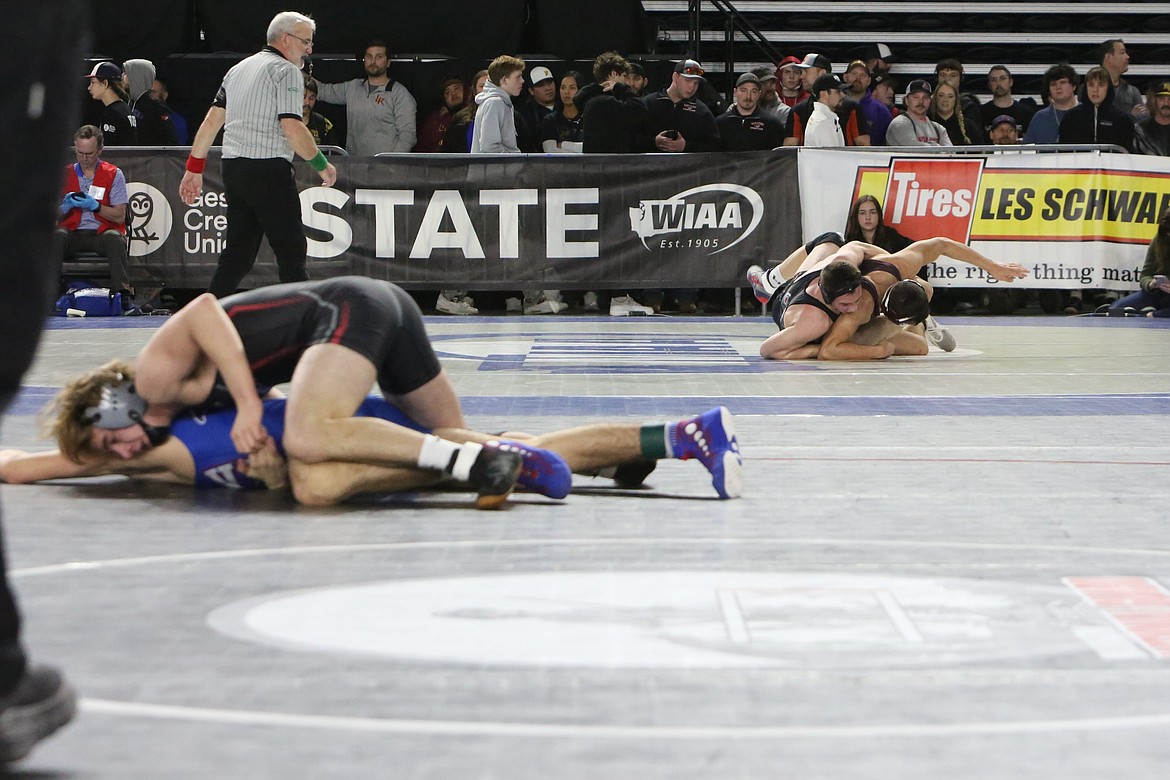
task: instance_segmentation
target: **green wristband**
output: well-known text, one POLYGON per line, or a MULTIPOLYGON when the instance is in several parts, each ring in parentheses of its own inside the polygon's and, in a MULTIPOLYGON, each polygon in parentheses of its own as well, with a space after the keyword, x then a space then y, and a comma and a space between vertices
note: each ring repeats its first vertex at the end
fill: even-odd
POLYGON ((309 160, 309 164, 318 172, 325 170, 328 164, 324 155, 319 149, 317 155, 313 158, 309 160))

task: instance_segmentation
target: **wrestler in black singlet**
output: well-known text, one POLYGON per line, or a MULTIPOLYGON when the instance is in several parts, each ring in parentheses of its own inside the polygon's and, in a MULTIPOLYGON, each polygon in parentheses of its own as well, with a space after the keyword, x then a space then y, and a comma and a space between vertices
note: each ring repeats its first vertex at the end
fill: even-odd
MULTIPOLYGON (((441 367, 427 336, 419 307, 406 292, 391 283, 358 276, 348 276, 316 281, 272 285, 226 297, 220 303, 239 332, 259 391, 263 394, 270 387, 291 380, 295 366, 307 348, 316 344, 331 343, 348 347, 369 359, 376 366, 378 386, 387 394, 402 395, 420 387, 439 374, 441 367)), ((208 401, 210 406, 217 406, 226 390, 220 380, 208 401)))
MULTIPOLYGON (((791 305, 810 305, 824 311, 833 323, 840 315, 827 304, 807 292, 807 287, 813 280, 818 278, 822 269, 812 269, 793 278, 773 296, 774 305, 772 312, 773 319, 779 329, 784 330, 784 314, 791 305)), ((862 276, 861 284, 874 300, 874 317, 880 309, 876 288, 871 280, 862 276)), ((822 342, 823 336, 808 343, 817 344, 822 342)))

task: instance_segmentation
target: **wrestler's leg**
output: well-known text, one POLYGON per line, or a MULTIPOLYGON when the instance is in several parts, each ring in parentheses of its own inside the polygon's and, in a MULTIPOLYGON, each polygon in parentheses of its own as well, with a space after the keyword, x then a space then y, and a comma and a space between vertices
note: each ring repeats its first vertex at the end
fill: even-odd
POLYGON ((883 341, 891 341, 895 347, 894 355, 910 355, 919 356, 928 354, 928 346, 924 334, 923 325, 901 326, 889 321, 885 316, 880 316, 860 327, 852 338, 853 343, 863 346, 873 346, 883 341))
POLYGON ((430 487, 443 480, 443 475, 436 471, 402 467, 388 467, 359 463, 338 462, 332 461, 312 464, 294 460, 289 460, 289 473, 294 495, 298 502, 311 506, 328 506, 342 501, 359 493, 374 492, 396 492, 430 487))
POLYGON ((380 419, 352 416, 375 382, 375 367, 368 359, 349 348, 334 344, 317 344, 306 350, 293 373, 286 410, 285 450, 290 459, 310 463, 338 461, 411 466, 416 465, 426 435, 380 419))

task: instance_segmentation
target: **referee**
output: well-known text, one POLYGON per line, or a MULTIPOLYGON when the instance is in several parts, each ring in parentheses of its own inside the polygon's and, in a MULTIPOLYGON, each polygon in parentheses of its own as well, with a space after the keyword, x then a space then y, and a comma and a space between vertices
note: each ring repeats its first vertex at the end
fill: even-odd
POLYGON ((262 237, 266 235, 275 255, 281 283, 308 280, 306 265, 307 246, 292 163, 294 153, 309 161, 321 177, 323 187, 335 184, 337 171, 323 156, 301 118, 304 86, 300 65, 312 49, 315 20, 297 12, 288 11, 277 14, 268 26, 266 47, 229 69, 211 107, 195 137, 179 192, 182 200, 190 206, 202 192, 202 174, 208 152, 218 132, 223 128, 223 187, 227 202, 227 226, 224 247, 208 290, 218 298, 234 293, 254 264, 262 237))

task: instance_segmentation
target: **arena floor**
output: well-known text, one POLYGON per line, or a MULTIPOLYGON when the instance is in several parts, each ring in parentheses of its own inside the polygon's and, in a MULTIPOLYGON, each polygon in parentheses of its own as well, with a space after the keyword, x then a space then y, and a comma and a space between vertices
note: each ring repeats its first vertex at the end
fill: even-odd
MULTIPOLYGON (((922 778, 1163 778, 1170 754, 1170 321, 1086 318, 951 318, 958 351, 871 364, 762 363, 755 350, 773 326, 760 319, 561 317, 429 318, 428 326, 475 428, 544 431, 598 419, 671 419, 724 403, 736 416, 748 483, 742 500, 718 501, 701 464, 663 461, 642 490, 620 492, 607 480, 580 478, 565 502, 518 493, 500 513, 475 512, 467 495, 453 492, 380 497, 325 511, 297 508, 286 496, 214 492, 112 479, 2 488, 10 565, 26 618, 26 641, 35 659, 62 666, 83 697, 77 722, 38 748, 13 776, 39 779, 278 778, 922 778)), ((65 377, 112 356, 132 357, 159 319, 54 321, 0 443, 35 447, 35 411, 65 377)))

